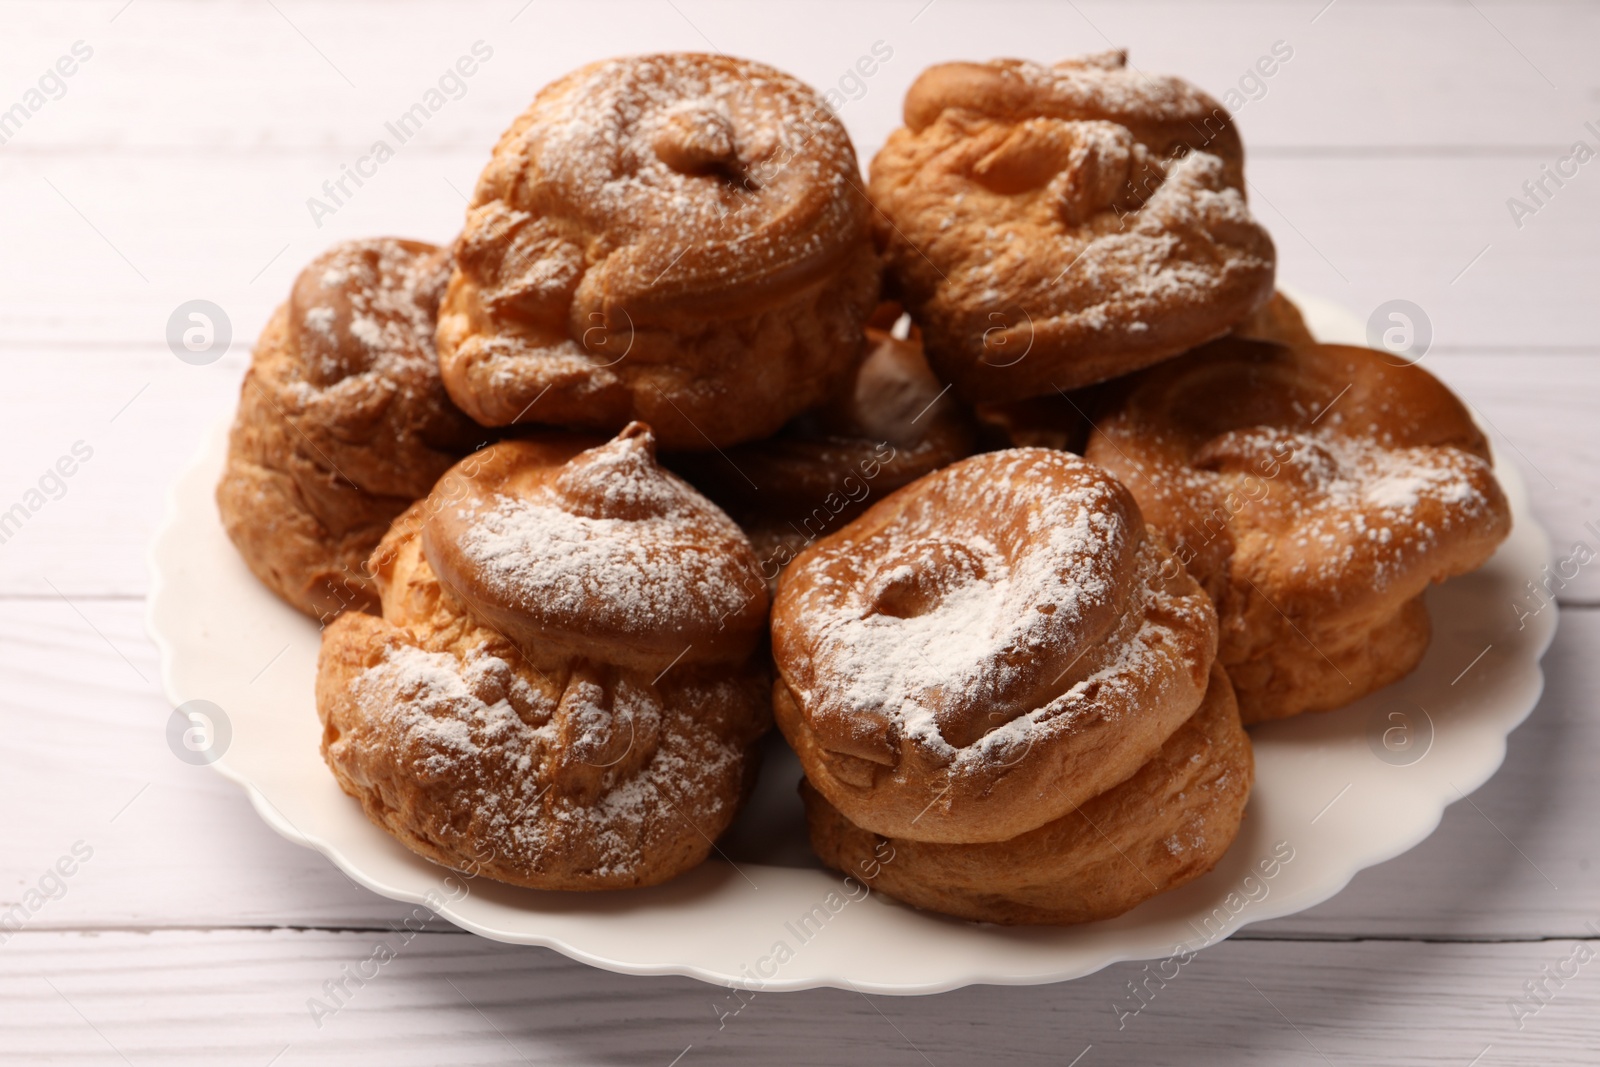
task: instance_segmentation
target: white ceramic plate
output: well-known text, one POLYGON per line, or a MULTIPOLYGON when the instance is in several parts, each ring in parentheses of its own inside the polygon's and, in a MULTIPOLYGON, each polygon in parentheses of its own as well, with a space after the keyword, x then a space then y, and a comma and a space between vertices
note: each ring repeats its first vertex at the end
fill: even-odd
MULTIPOLYGON (((410 853, 367 821, 354 801, 344 796, 321 761, 313 689, 319 627, 279 601, 252 577, 224 535, 212 497, 226 448, 221 428, 177 485, 153 550, 149 626, 161 650, 165 692, 174 705, 203 698, 223 709, 232 734, 215 767, 244 788, 264 820, 284 837, 322 852, 354 880, 388 898, 428 905, 461 928, 505 942, 548 946, 585 963, 625 973, 687 975, 716 983, 768 990, 837 986, 881 993, 930 993, 974 983, 1031 984, 1076 978, 1120 960, 1160 958, 1221 939, 1244 925, 1301 911, 1336 894, 1358 871, 1409 850, 1434 830, 1445 807, 1485 782, 1502 762, 1507 734, 1531 711, 1543 687, 1539 661, 1555 630, 1555 612, 1542 612, 1518 631, 1511 606, 1551 557, 1516 470, 1502 461, 1498 469, 1516 516, 1513 535, 1485 568, 1429 592, 1435 638, 1424 662, 1409 678, 1348 708, 1254 729, 1258 778, 1237 840, 1213 873, 1111 921, 1066 929, 993 927, 950 920, 901 907, 815 864, 806 846, 793 756, 775 737, 755 799, 710 862, 665 886, 621 893, 563 894, 524 890, 453 874, 410 853)), ((1362 343, 1362 324, 1324 301, 1296 296, 1319 337, 1362 343)))

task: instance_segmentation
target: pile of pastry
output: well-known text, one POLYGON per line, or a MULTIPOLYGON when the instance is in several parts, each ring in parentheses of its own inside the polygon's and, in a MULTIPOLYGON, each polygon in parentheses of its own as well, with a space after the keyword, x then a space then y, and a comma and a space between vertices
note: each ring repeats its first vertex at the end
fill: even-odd
POLYGON ((324 625, 316 694, 327 766, 375 823, 433 862, 531 888, 596 891, 657 884, 705 861, 753 788, 761 736, 775 722, 800 759, 811 844, 822 861, 914 906, 978 921, 1063 924, 1111 917, 1210 870, 1235 837, 1253 779, 1247 724, 1344 705, 1410 672, 1430 639, 1424 588, 1486 561, 1511 523, 1485 441, 1460 401, 1425 371, 1380 351, 1317 343, 1274 286, 1275 248, 1247 206, 1240 137, 1221 105, 1183 80, 1131 72, 1119 53, 1061 62, 944 63, 914 81, 897 129, 863 176, 846 131, 813 89, 767 65, 718 55, 668 54, 597 62, 546 86, 497 143, 451 248, 386 238, 340 244, 307 266, 262 335, 246 378, 218 499, 228 533, 262 582, 324 625))

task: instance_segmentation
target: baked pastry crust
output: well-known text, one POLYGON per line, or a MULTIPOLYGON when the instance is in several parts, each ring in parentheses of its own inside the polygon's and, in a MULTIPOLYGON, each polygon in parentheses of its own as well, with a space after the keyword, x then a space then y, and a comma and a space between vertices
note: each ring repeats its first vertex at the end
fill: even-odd
POLYGON ((771 580, 807 545, 844 525, 891 492, 970 454, 976 445, 976 427, 970 415, 934 376, 924 357, 920 333, 913 325, 906 337, 891 332, 900 314, 899 306, 885 304, 865 331, 865 353, 846 389, 788 423, 775 437, 718 452, 673 456, 672 465, 735 518, 751 538, 771 580))
POLYGON ((751 549, 735 525, 685 483, 655 465, 649 429, 636 425, 606 444, 567 435, 503 442, 467 458, 398 519, 373 557, 383 615, 345 614, 325 630, 317 684, 323 756, 344 790, 359 801, 369 818, 415 852, 446 866, 518 885, 559 890, 616 889, 659 883, 703 861, 748 794, 758 763, 755 742, 770 723, 768 670, 756 653, 767 603, 751 549))
POLYGON ((1245 207, 1242 148, 1230 116, 1216 101, 1182 80, 1130 71, 1120 51, 1044 65, 1018 60, 941 64, 921 74, 905 97, 904 122, 872 162, 870 192, 881 213, 875 222, 893 295, 904 302, 926 333, 929 361, 970 402, 1014 401, 1089 385, 1149 365, 1225 333, 1271 295, 1276 256, 1270 238, 1245 207))
POLYGON ((914 906, 970 920, 1009 924, 1072 924, 1114 918, 1159 893, 1170 891, 1210 871, 1235 838, 1253 781, 1253 756, 1226 674, 1214 664, 1204 703, 1132 776, 1057 819, 1011 839, 990 843, 942 844, 878 835, 853 825, 807 783, 801 785, 813 849, 828 866, 864 879, 872 888, 914 906))
POLYGON ((781 576, 772 621, 775 717, 815 788, 856 825, 884 835, 942 842, 1001 841, 1050 822, 1135 772, 1192 713, 1203 696, 1216 643, 1215 616, 1208 599, 1147 531, 1133 497, 1104 471, 1064 452, 1018 449, 973 456, 903 488, 842 529, 808 548, 781 576))
POLYGON ((1231 333, 1233 337, 1291 345, 1316 344, 1317 340, 1310 331, 1299 308, 1281 291, 1275 291, 1270 299, 1235 325, 1231 333))
POLYGON ((1479 567, 1510 532, 1510 509, 1493 473, 1489 445, 1461 402, 1428 372, 1369 349, 1334 345, 1286 346, 1229 338, 1119 383, 1121 395, 1100 412, 1085 455, 1115 473, 1138 499, 1144 514, 1215 601, 1221 620, 1220 660, 1230 673, 1245 723, 1340 707, 1411 672, 1427 648, 1430 627, 1421 594, 1431 584, 1479 567))
POLYGON ((983 429, 984 436, 994 443, 994 447, 1036 447, 1051 448, 1082 454, 1090 427, 1084 406, 1088 389, 1075 394, 1059 393, 1017 401, 979 404, 974 407, 974 414, 983 429))
POLYGON ((585 66, 545 88, 502 137, 478 183, 456 251, 457 264, 440 317, 438 340, 444 382, 457 403, 486 426, 531 422, 613 433, 634 418, 647 420, 667 449, 709 449, 768 436, 794 415, 820 402, 853 368, 862 326, 877 302, 880 268, 867 225, 868 208, 848 134, 815 93, 798 80, 762 64, 726 56, 679 53, 610 60, 585 66))
MULTIPOLYGON (((1116 380, 1070 394, 1059 391, 1018 401, 977 404, 974 412, 986 435, 997 443, 997 447, 1050 447, 1083 454, 1091 428, 1088 412, 1099 406, 1101 393, 1115 393, 1118 387, 1116 380)), ((1286 344, 1317 343, 1297 306, 1279 290, 1269 300, 1232 327, 1230 336, 1286 344)))
POLYGON ((433 341, 436 310, 450 270, 446 251, 425 243, 385 238, 340 243, 314 260, 298 276, 288 301, 274 313, 255 348, 232 429, 226 465, 216 496, 225 529, 256 577, 297 609, 326 621, 347 608, 368 610, 377 604, 376 586, 364 563, 396 516, 431 488, 437 476, 488 435, 453 407, 440 384, 433 341))

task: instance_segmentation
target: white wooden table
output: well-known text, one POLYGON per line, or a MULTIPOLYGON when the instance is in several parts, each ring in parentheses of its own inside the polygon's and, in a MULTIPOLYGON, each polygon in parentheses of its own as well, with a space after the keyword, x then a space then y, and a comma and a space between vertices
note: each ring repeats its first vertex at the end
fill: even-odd
POLYGON ((232 406, 251 342, 301 264, 334 239, 384 232, 447 241, 495 135, 545 81, 588 59, 629 51, 713 48, 758 57, 838 92, 863 159, 895 125, 904 88, 931 61, 1019 54, 1044 59, 1125 44, 1141 68, 1182 73, 1217 95, 1240 87, 1253 203, 1278 240, 1281 278, 1363 315, 1397 297, 1425 308, 1435 338, 1425 363, 1475 406, 1527 479, 1560 558, 1579 540, 1600 552, 1600 349, 1595 294, 1600 257, 1600 162, 1587 162, 1532 201, 1523 190, 1582 142, 1600 150, 1600 7, 1571 3, 1055 3, 610 1, 570 7, 534 1, 314 4, 301 0, 41 0, 0 4, 0 110, 21 102, 0 144, 0 513, 20 501, 29 514, 0 548, 0 913, 24 904, 24 928, 0 936, 0 1061, 146 1064, 729 1063, 1194 1063, 1579 1064, 1600 1056, 1600 756, 1600 565, 1587 565, 1560 590, 1561 622, 1540 707, 1512 737, 1504 769, 1412 853, 1364 874, 1321 908, 1255 927, 1208 951, 1118 1029, 1135 964, 1067 984, 898 999, 831 991, 762 996, 719 1028, 721 990, 686 979, 630 979, 442 928, 417 936, 334 1017, 314 1021, 307 1001, 374 950, 408 909, 356 888, 325 861, 272 835, 234 787, 168 751, 155 650, 143 630, 144 552, 174 472, 232 406), (478 40, 493 53, 363 185, 315 219, 306 202, 359 157, 478 40), (224 307, 236 337, 229 355, 207 367, 180 363, 164 340, 169 313, 195 297, 224 307), (893 53, 868 79, 848 74, 879 41, 893 53), (1248 73, 1279 41, 1293 50, 1268 79, 1248 73), (59 482, 45 474, 76 446, 93 454, 59 482))

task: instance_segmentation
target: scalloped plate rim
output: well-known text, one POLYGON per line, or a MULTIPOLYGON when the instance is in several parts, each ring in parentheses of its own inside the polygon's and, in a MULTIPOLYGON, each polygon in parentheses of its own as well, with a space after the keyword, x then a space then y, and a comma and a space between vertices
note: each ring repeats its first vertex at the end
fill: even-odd
MULTIPOLYGON (((429 905, 437 914, 465 930, 502 942, 547 947, 577 961, 619 973, 643 976, 685 976, 726 987, 780 991, 830 987, 882 994, 913 995, 940 993, 972 984, 1017 985, 1045 984, 1082 977, 1121 961, 1160 958, 1166 951, 1134 938, 1074 957, 1059 968, 1007 969, 1003 940, 997 960, 969 960, 939 976, 916 981, 887 982, 839 973, 765 978, 754 985, 732 969, 687 962, 629 959, 584 947, 569 937, 538 932, 539 910, 527 910, 531 926, 513 933, 493 926, 450 904, 429 905)), ((1362 870, 1402 855, 1433 834, 1449 805, 1489 781, 1504 761, 1509 733, 1529 717, 1545 687, 1541 660, 1554 637, 1558 619, 1554 605, 1536 615, 1527 653, 1503 669, 1526 668, 1532 675, 1518 684, 1517 711, 1501 719, 1505 730, 1495 730, 1493 747, 1476 753, 1471 773, 1455 783, 1461 797, 1439 796, 1418 814, 1415 830, 1390 837, 1331 876, 1258 908, 1215 939, 1219 941, 1252 924, 1298 913, 1334 897, 1362 870)), ((181 526, 196 505, 194 485, 202 474, 216 470, 225 438, 226 422, 209 439, 168 490, 163 517, 147 553, 151 579, 145 626, 159 649, 164 693, 175 706, 186 698, 183 677, 190 652, 173 620, 184 612, 167 553, 182 550, 188 535, 181 526)), ((350 844, 300 829, 277 807, 254 779, 223 757, 211 766, 242 788, 261 819, 283 838, 323 854, 355 882, 386 898, 421 905, 429 898, 423 886, 399 887, 370 873, 350 844)), ((1335 304, 1283 287, 1307 314, 1322 339, 1360 344, 1359 324, 1335 304)), ((1521 474, 1496 455, 1496 469, 1512 501, 1518 532, 1541 537, 1547 563, 1550 557, 1548 538, 1529 508, 1521 474)), ((208 479, 201 484, 206 507, 211 507, 208 479)), ((371 835, 385 836, 380 829, 367 825, 371 835)), ((607 916, 595 916, 591 921, 605 924, 607 916)))

